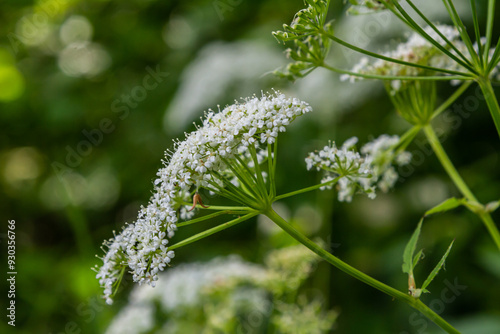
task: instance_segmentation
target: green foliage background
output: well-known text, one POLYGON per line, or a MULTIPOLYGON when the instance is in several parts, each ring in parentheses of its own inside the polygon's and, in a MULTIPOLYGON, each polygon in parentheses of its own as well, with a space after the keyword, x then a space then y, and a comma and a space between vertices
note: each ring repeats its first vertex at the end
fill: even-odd
MULTIPOLYGON (((164 114, 181 87, 185 71, 205 47, 215 42, 254 41, 279 52, 285 49, 274 41, 270 31, 281 29, 303 5, 301 1, 257 1, 51 0, 47 1, 4 0, 0 5, 0 185, 1 257, 6 255, 7 220, 16 220, 17 273, 16 290, 16 329, 7 326, 4 314, 0 326, 1 333, 103 333, 113 316, 126 301, 127 291, 122 291, 113 307, 104 306, 99 298, 100 290, 91 267, 100 261, 93 256, 102 253, 98 246, 126 221, 133 221, 140 205, 146 204, 164 151, 178 134, 164 130, 164 114), (64 73, 58 63, 62 48, 58 39, 60 28, 72 14, 84 16, 93 26, 91 42, 100 45, 109 56, 109 66, 96 75, 73 77, 64 73), (112 104, 142 84, 148 68, 158 69, 169 74, 122 119, 112 104), (48 17, 49 36, 37 45, 24 44, 19 28, 23 17, 40 12, 44 5, 55 9, 48 17), (74 151, 86 138, 83 132, 98 129, 103 119, 109 119, 113 127, 71 170, 54 170, 54 162, 67 164, 68 147, 74 151)), ((330 246, 333 253, 363 271, 402 290, 406 289, 406 276, 401 271, 403 249, 422 214, 433 205, 449 196, 459 196, 421 136, 408 148, 420 159, 413 164, 414 169, 393 191, 372 201, 359 196, 350 204, 339 204, 331 192, 309 194, 284 201, 293 220, 312 236, 319 236, 330 246), (311 228, 312 213, 299 214, 306 203, 323 223, 318 229, 311 228)), ((426 255, 416 276, 421 281, 437 262, 451 240, 456 239, 445 269, 428 288, 432 293, 422 297, 426 303, 441 299, 446 280, 467 286, 453 302, 444 303, 443 317, 466 328, 474 328, 474 333, 500 333, 500 257, 478 219, 463 208, 424 220, 421 238, 426 255)), ((259 90, 245 91, 248 96, 273 87, 295 92, 320 112, 303 117, 281 139, 278 191, 282 193, 310 185, 319 180, 319 175, 306 172, 304 158, 308 152, 325 145, 328 139, 340 141, 357 135, 362 143, 382 133, 401 134, 407 127, 393 109, 380 85, 369 86, 370 97, 357 100, 356 93, 360 85, 338 84, 338 77, 328 73, 326 77, 337 85, 348 85, 353 92, 352 107, 340 106, 338 91, 329 92, 330 100, 316 100, 300 91, 300 82, 292 84, 266 74, 254 81, 259 90)), ((437 329, 406 307, 322 263, 308 284, 320 289, 331 307, 340 312, 335 333, 421 333, 437 329)), ((466 180, 482 202, 500 198, 500 150, 497 135, 484 103, 480 101, 466 117, 452 111, 437 121, 446 137, 444 145, 466 180)), ((176 263, 206 260, 218 255, 237 253, 251 261, 260 262, 267 250, 290 242, 265 237, 252 221, 177 251, 176 263)), ((193 122, 207 109, 225 105, 240 97, 242 82, 233 82, 218 102, 203 104, 193 122)), ((330 13, 340 21, 345 15, 342 1, 334 1, 330 13)), ((2 260, 2 310, 6 300, 6 266, 2 260)), ((476 87, 472 87, 456 104, 467 105, 474 96, 476 87)), ((454 91, 446 83, 438 86, 442 100, 454 91)), ((198 231, 190 228, 178 231, 177 240, 198 231)), ((345 58, 341 50, 334 47, 331 53, 332 59, 345 58)), ((191 130, 192 126, 179 125, 179 133, 191 130)), ((195 101, 200 98, 196 90, 191 97, 195 101)), ((493 217, 500 222, 498 211, 493 217)))

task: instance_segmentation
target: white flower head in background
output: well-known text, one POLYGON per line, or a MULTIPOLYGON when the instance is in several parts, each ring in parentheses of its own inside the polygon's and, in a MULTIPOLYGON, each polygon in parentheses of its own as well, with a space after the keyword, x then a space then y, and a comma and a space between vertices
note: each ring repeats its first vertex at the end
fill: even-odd
MULTIPOLYGON (((466 73, 468 70, 445 54, 418 33, 412 33, 406 42, 399 44, 396 49, 382 54, 387 57, 403 61, 445 70, 466 73)), ((350 71, 361 74, 371 74, 389 76, 412 76, 435 75, 448 75, 447 73, 441 72, 432 72, 427 69, 409 66, 404 65, 380 59, 371 62, 368 57, 362 57, 358 63, 350 71)), ((465 44, 460 38, 460 34, 455 26, 443 25, 434 25, 439 33, 430 26, 423 28, 424 32, 443 47, 449 50, 453 55, 458 56, 457 51, 462 54, 471 61, 472 56, 469 50, 465 44)), ((391 80, 391 91, 397 91, 401 89, 403 85, 401 80, 391 80)), ((345 74, 341 76, 341 80, 353 82, 363 78, 353 75, 345 74)), ((491 73, 492 78, 498 74, 498 66, 496 66, 491 73)), ((476 42, 474 45, 475 53, 479 50, 476 42)), ((490 58, 494 51, 494 47, 489 50, 490 58)), ((453 80, 451 84, 457 84, 461 81, 453 80)))
POLYGON ((362 14, 366 14, 380 11, 386 9, 385 5, 383 5, 380 1, 374 0, 350 0, 348 1, 352 4, 351 5, 348 10, 347 13, 354 15, 362 14))
MULTIPOLYGON (((422 65, 432 66, 444 69, 453 70, 459 70, 461 69, 457 63, 444 54, 436 47, 420 35, 416 33, 412 33, 408 38, 407 42, 399 44, 395 50, 389 52, 383 53, 384 56, 404 61, 422 65)), ((350 71, 362 74, 373 74, 391 76, 415 76, 422 75, 425 70, 420 68, 403 65, 379 59, 373 62, 364 56, 350 71)), ((440 25, 435 26, 440 32, 444 36, 457 47, 461 51, 466 51, 466 47, 459 39, 459 33, 455 26, 440 25)), ((435 30, 428 26, 424 30, 431 38, 435 40, 445 48, 448 44, 435 30)), ((341 80, 353 82, 362 78, 345 74, 341 76, 341 80)), ((395 89, 397 88, 398 83, 394 83, 395 89)))
MULTIPOLYGON (((411 154, 405 151, 401 152, 395 151, 395 147, 399 144, 399 137, 395 136, 381 135, 380 137, 364 145, 358 153, 354 148, 358 140, 356 137, 349 138, 339 149, 334 142, 319 151, 311 152, 305 160, 309 171, 313 168, 319 171, 322 170, 326 173, 320 183, 325 183, 337 180, 338 197, 339 201, 345 201, 350 202, 354 194, 358 191, 363 192, 373 199, 376 197, 376 188, 378 187, 382 192, 386 192, 393 187, 398 178, 398 174, 392 164, 396 164, 400 166, 410 163, 411 154)), ((320 189, 332 189, 333 183, 328 184, 320 189)))
MULTIPOLYGON (((160 274, 160 279, 156 289, 150 289, 146 286, 135 286, 132 290, 127 303, 116 316, 106 330, 105 334, 124 333, 134 334, 145 333, 237 333, 239 328, 245 328, 246 333, 260 333, 267 332, 277 324, 282 323, 292 330, 300 325, 302 333, 327 333, 332 326, 337 313, 333 311, 326 311, 319 299, 311 300, 299 292, 321 259, 300 244, 270 251, 266 256, 264 266, 245 261, 237 255, 218 257, 206 262, 185 263, 160 274), (257 313, 264 320, 251 328, 243 327, 248 323, 244 320, 257 313), (307 313, 298 318, 295 310, 303 309, 307 313), (318 332, 317 326, 326 327, 318 332), (299 308, 295 307, 296 302, 300 304, 299 308)), ((283 334, 290 331, 282 330, 283 334)))
POLYGON ((200 305, 204 289, 213 286, 231 285, 232 280, 239 278, 258 281, 262 280, 261 276, 265 276, 266 272, 263 267, 243 261, 240 257, 233 255, 224 258, 218 257, 206 263, 198 263, 182 264, 170 271, 163 273, 156 289, 149 289, 145 286, 136 286, 131 292, 128 303, 114 319, 108 328, 105 334, 122 333, 136 333, 151 332, 155 326, 155 305, 159 305, 160 310, 164 312, 178 312, 200 305))
POLYGON ((229 43, 215 42, 209 44, 199 51, 196 58, 186 67, 180 78, 180 85, 175 95, 169 105, 164 117, 164 129, 170 133, 180 133, 197 118, 199 111, 216 104, 227 95, 229 91, 236 96, 244 96, 271 84, 272 76, 263 77, 262 74, 282 65, 284 61, 279 48, 274 45, 269 46, 264 43, 249 40, 229 43))
MULTIPOLYGON (((278 92, 267 95, 263 94, 261 98, 255 97, 245 99, 242 103, 236 103, 225 108, 219 112, 210 111, 206 113, 202 124, 197 130, 187 134, 184 141, 176 141, 173 150, 166 152, 167 159, 163 161, 164 167, 159 170, 154 185, 154 193, 146 207, 141 208, 136 221, 126 226, 121 233, 103 244, 109 249, 103 259, 103 265, 96 269, 98 278, 108 304, 112 304, 113 289, 119 281, 128 266, 135 282, 155 286, 158 279, 158 274, 168 266, 175 254, 168 247, 168 239, 173 237, 180 216, 187 218, 191 217, 184 208, 192 195, 201 187, 228 198, 231 191, 224 188, 239 187, 230 182, 237 176, 231 163, 246 164, 247 168, 252 168, 247 150, 255 150, 257 159, 261 162, 266 156, 260 152, 267 149, 295 118, 312 110, 308 104, 295 98, 289 98, 278 92)), ((235 195, 234 200, 251 207, 252 204, 244 203, 235 195)))

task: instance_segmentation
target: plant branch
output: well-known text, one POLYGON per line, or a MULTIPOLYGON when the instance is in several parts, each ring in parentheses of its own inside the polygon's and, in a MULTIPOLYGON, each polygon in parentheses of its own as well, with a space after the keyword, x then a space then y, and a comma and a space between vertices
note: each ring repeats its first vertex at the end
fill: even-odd
POLYGON ((500 107, 494 91, 490 81, 486 79, 482 79, 477 81, 482 91, 489 109, 490 113, 492 117, 498 133, 500 137, 500 107))
MULTIPOLYGON (((431 125, 425 125, 424 131, 431 146, 442 165, 454 183, 465 198, 469 201, 478 202, 476 198, 462 178, 447 155, 431 125)), ((484 224, 497 247, 500 251, 500 234, 489 213, 483 212, 478 214, 484 224)))
POLYGON ((182 247, 199 240, 221 231, 240 223, 253 217, 260 213, 256 211, 247 214, 246 215, 227 222, 210 229, 206 230, 188 238, 173 245, 168 246, 168 250, 173 250, 182 247))
POLYGON ((271 208, 269 208, 263 213, 291 236, 332 265, 351 276, 372 287, 394 298, 404 302, 416 309, 443 329, 449 333, 456 334, 460 332, 419 300, 405 293, 395 289, 369 276, 344 262, 325 250, 302 234, 295 229, 271 208))

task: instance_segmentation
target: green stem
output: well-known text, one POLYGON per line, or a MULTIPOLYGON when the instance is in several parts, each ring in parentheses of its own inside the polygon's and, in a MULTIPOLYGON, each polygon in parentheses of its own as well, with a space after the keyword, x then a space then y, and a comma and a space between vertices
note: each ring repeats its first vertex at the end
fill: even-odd
POLYGON ((328 252, 299 232, 295 229, 271 208, 268 208, 263 214, 273 221, 286 232, 291 236, 318 255, 325 260, 340 270, 357 279, 394 298, 402 301, 421 312, 421 313, 434 322, 448 333, 461 333, 453 327, 437 314, 419 300, 414 298, 407 294, 391 287, 371 277, 349 265, 328 252))
POLYGON ((414 126, 405 132, 400 138, 399 142, 397 146, 396 145, 398 154, 399 153, 405 150, 408 145, 412 142, 415 137, 420 131, 422 127, 420 126, 422 125, 414 125, 414 126))
POLYGON ((467 75, 462 75, 458 76, 458 75, 452 76, 454 75, 446 76, 396 76, 398 75, 390 76, 382 75, 366 74, 343 70, 323 63, 318 65, 334 72, 367 79, 395 80, 427 80, 436 81, 438 80, 443 81, 460 80, 464 80, 471 79, 471 76, 467 75))
POLYGON ((335 36, 320 28, 319 32, 335 42, 354 51, 376 58, 389 62, 395 63, 411 67, 414 67, 428 70, 436 72, 441 72, 449 74, 461 75, 466 76, 470 76, 470 74, 458 71, 450 70, 445 69, 436 67, 428 66, 415 63, 408 62, 398 59, 389 57, 360 48, 345 41, 335 36))
POLYGON ((401 6, 397 1, 393 3, 396 8, 411 25, 412 30, 413 29, 442 52, 450 58, 464 67, 470 71, 470 72, 475 74, 476 72, 472 65, 471 65, 469 61, 465 62, 461 59, 460 59, 451 52, 444 47, 437 41, 431 38, 409 15, 401 6))
POLYGON ((472 60, 475 66, 480 66, 481 62, 480 63, 479 57, 474 49, 473 44, 460 17, 457 12, 453 3, 453 1, 449 0, 442 0, 447 10, 452 21, 459 32, 463 43, 465 44, 472 58, 472 60))
POLYGON ((477 9, 476 0, 471 0, 470 2, 471 8, 471 12, 473 21, 474 29, 476 40, 478 47, 478 53, 481 66, 484 68, 484 59, 485 61, 483 51, 484 51, 483 46, 481 40, 481 35, 479 27, 479 19, 477 13, 477 9))
POLYGON ((498 40, 493 53, 491 57, 490 61, 487 65, 486 70, 484 73, 489 76, 492 70, 497 66, 500 59, 500 37, 499 40, 498 40))
POLYGON ((263 178, 255 147, 254 145, 249 145, 249 149, 254 165, 255 171, 257 175, 257 181, 256 185, 260 192, 262 198, 267 198, 267 192, 265 182, 263 178))
POLYGON ((275 178, 273 164, 273 160, 272 156, 273 156, 272 150, 272 146, 271 144, 267 144, 268 159, 267 157, 268 166, 269 190, 269 195, 271 198, 275 197, 275 187, 274 189, 275 182, 275 178))
POLYGON ((492 39, 492 33, 494 20, 495 10, 495 1, 497 0, 488 0, 487 24, 486 31, 486 41, 484 49, 484 61, 486 64, 488 63, 489 51, 492 39))
POLYGON ((247 211, 237 211, 228 210, 224 211, 218 211, 214 213, 208 214, 204 216, 186 221, 180 222, 175 225, 178 227, 180 227, 193 224, 200 222, 217 217, 218 216, 228 214, 244 214, 248 213, 248 209, 247 211))
POLYGON ((188 238, 168 247, 168 250, 173 250, 182 247, 199 240, 209 236, 213 234, 226 229, 235 225, 251 218, 259 214, 260 212, 254 211, 243 216, 227 222, 210 229, 206 230, 188 238))
MULTIPOLYGON (((203 210, 222 210, 241 211, 253 211, 253 209, 249 207, 243 206, 211 206, 205 207, 205 208, 198 204, 197 206, 196 204, 196 208, 203 210)), ((183 203, 183 205, 193 205, 190 203, 183 203)))
POLYGON ((462 84, 452 95, 435 110, 432 115, 431 119, 433 119, 448 108, 455 100, 463 94, 472 83, 472 81, 467 81, 462 84))
POLYGON ((482 91, 489 109, 491 115, 494 121, 497 131, 500 137, 500 108, 492 86, 490 81, 486 79, 479 79, 478 83, 482 91))
POLYGON ((427 25, 433 29, 445 42, 448 47, 452 48, 455 52, 460 57, 467 63, 468 59, 457 48, 432 22, 425 16, 411 0, 407 0, 407 2, 418 15, 425 21, 427 25))
POLYGON ((291 192, 274 197, 274 201, 289 197, 303 193, 315 190, 325 186, 328 186, 332 184, 337 182, 340 177, 338 177, 334 179, 327 182, 312 186, 301 189, 291 192))
POLYGON ((446 153, 440 142, 431 125, 427 125, 423 128, 429 142, 439 160, 446 171, 463 196, 470 200, 478 202, 477 200, 457 171, 449 158, 446 153))
MULTIPOLYGON (((470 201, 478 202, 476 198, 459 174, 458 172, 444 150, 440 142, 431 125, 425 125, 424 131, 430 144, 439 160, 451 179, 465 198, 470 201)), ((489 213, 484 212, 478 214, 484 224, 497 247, 500 251, 500 233, 489 213)))

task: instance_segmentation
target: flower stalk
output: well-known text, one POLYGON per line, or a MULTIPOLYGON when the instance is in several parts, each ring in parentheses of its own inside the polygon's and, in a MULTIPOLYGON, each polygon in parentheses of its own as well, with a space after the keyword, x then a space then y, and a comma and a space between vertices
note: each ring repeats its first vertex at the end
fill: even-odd
POLYGON ((295 229, 286 221, 280 216, 270 207, 262 213, 265 215, 291 236, 305 246, 332 265, 338 269, 368 285, 394 298, 404 302, 420 312, 448 333, 454 334, 461 333, 431 309, 419 300, 407 294, 393 288, 377 280, 349 265, 325 250, 302 234, 295 229))
MULTIPOLYGON (((449 158, 441 144, 431 125, 429 124, 424 127, 424 132, 431 146, 446 172, 462 194, 468 201, 474 202, 478 202, 476 198, 458 172, 449 158)), ((489 213, 484 211, 477 214, 483 222, 494 242, 498 249, 500 250, 500 233, 489 213)))
POLYGON ((493 119, 495 126, 500 137, 500 107, 491 83, 490 79, 479 79, 478 82, 483 94, 491 115, 493 119))

